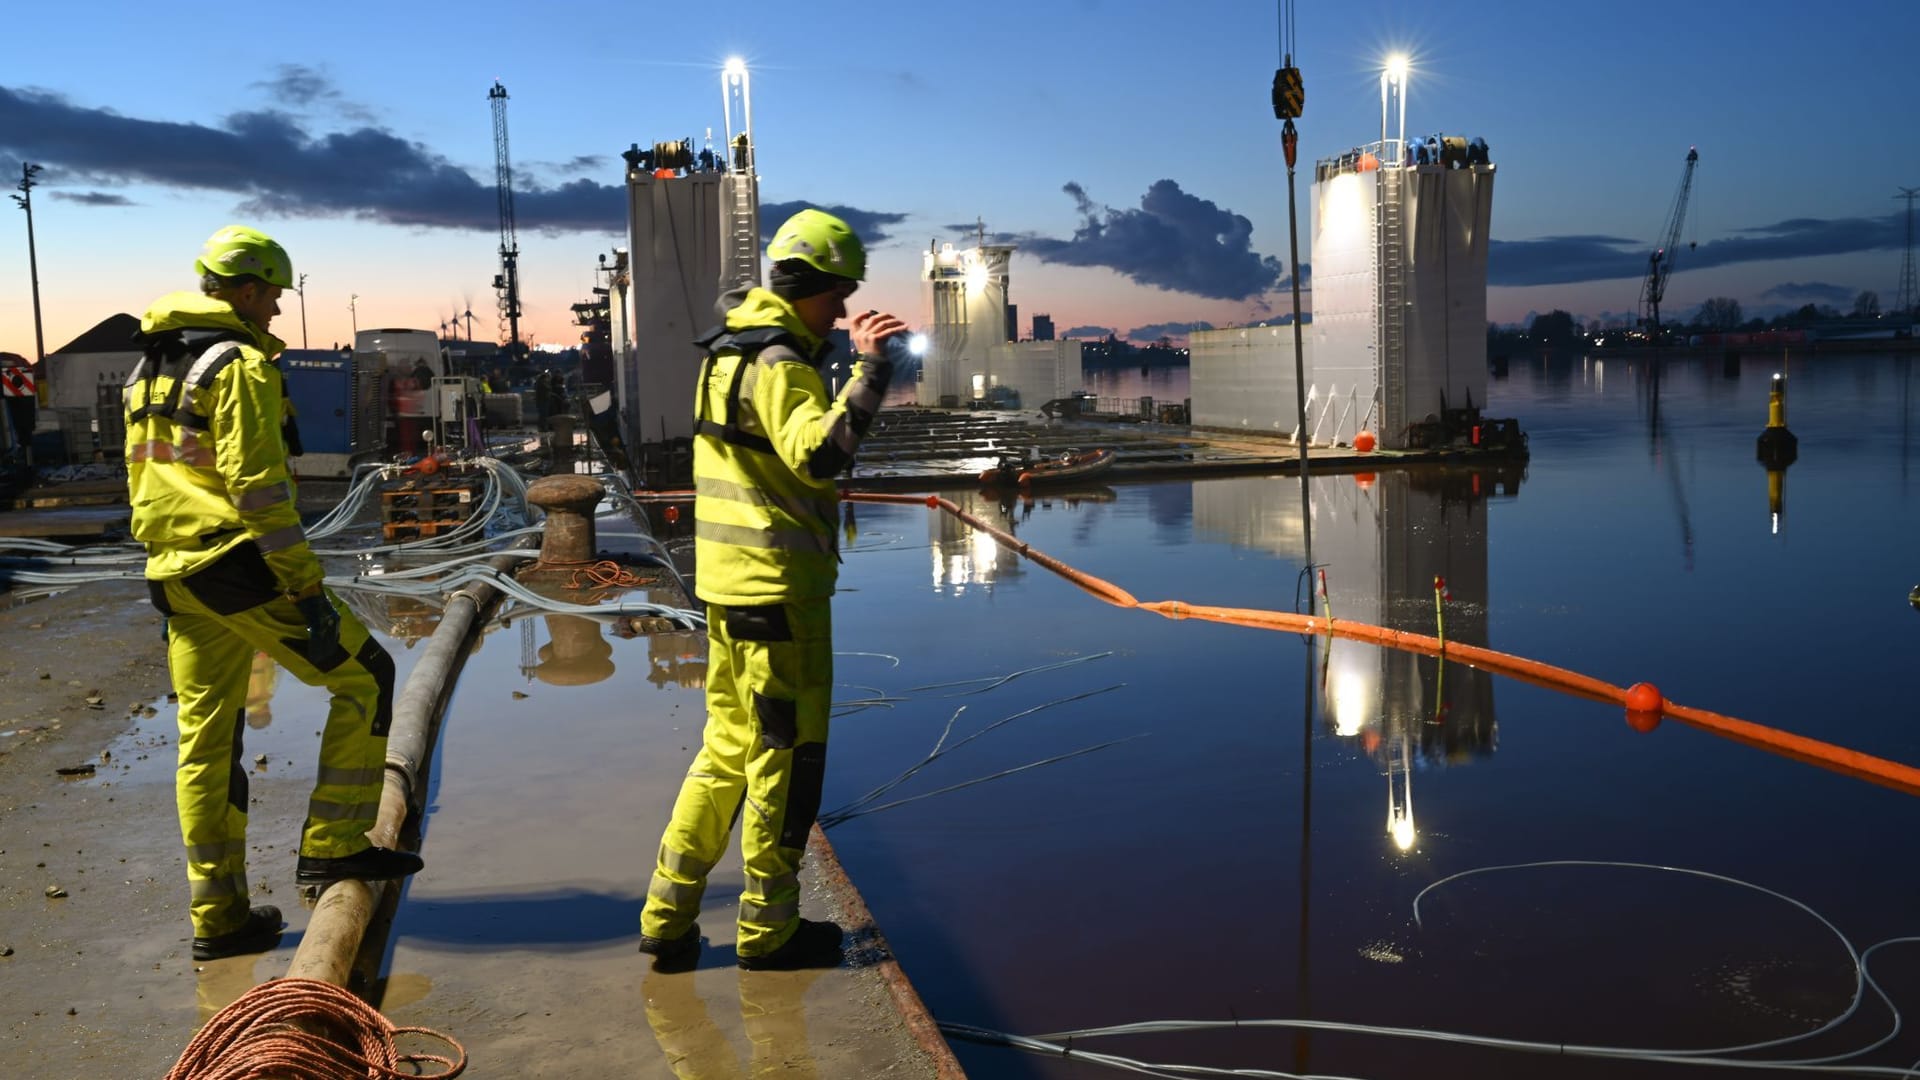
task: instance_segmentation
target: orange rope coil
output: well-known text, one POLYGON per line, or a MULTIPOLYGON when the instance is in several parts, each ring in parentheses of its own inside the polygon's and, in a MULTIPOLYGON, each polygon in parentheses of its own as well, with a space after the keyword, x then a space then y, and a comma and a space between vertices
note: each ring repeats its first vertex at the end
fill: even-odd
MULTIPOLYGON (((613 560, 600 560, 571 570, 566 587, 570 589, 603 588, 636 588, 645 582, 625 566, 613 560)), ((567 564, 547 563, 546 567, 556 569, 567 564)))
POLYGON ((421 1077, 451 1078, 460 1075, 468 1061, 464 1048, 451 1037, 424 1027, 395 1026, 368 1004, 341 987, 314 979, 275 979, 254 987, 214 1016, 191 1041, 165 1080, 397 1080, 421 1077), (429 1054, 399 1054, 393 1037, 408 1033, 424 1035, 445 1042, 458 1057, 429 1054), (447 1070, 435 1073, 401 1072, 400 1065, 424 1062, 442 1064, 447 1070))

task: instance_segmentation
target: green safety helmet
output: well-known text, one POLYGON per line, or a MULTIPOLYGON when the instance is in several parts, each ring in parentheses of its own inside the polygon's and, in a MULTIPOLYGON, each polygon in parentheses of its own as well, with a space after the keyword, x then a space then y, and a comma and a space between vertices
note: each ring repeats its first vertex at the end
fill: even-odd
POLYGON ((816 209, 809 208, 796 213, 780 226, 767 250, 769 261, 776 263, 788 260, 799 260, 827 274, 852 280, 863 280, 866 262, 864 247, 849 225, 838 217, 816 209))
POLYGON ((280 244, 260 231, 244 226, 230 225, 219 230, 207 240, 202 252, 195 262, 195 272, 225 278, 249 275, 282 289, 291 288, 294 284, 290 258, 280 244))

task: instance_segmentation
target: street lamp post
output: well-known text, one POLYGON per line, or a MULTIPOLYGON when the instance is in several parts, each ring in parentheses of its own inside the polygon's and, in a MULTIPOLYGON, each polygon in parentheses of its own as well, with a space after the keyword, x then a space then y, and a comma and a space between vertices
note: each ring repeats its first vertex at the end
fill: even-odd
POLYGON ((37 274, 37 260, 31 204, 31 190, 36 185, 35 176, 44 168, 37 164, 22 162, 22 179, 16 187, 23 194, 11 196, 26 214, 29 245, 30 274, 34 319, 38 370, 45 376, 45 355, 37 274))
POLYGON ((350 299, 349 303, 354 337, 357 339, 357 294, 350 294, 350 299))
POLYGON ((302 330, 302 346, 303 350, 308 348, 307 325, 304 297, 304 285, 307 275, 303 273, 298 276, 296 291, 300 299, 302 330))

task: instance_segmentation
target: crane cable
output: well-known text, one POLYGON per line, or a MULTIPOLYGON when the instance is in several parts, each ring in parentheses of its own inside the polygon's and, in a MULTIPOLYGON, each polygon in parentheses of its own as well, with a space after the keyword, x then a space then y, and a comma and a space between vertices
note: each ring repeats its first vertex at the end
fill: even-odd
POLYGON ((1626 688, 1561 667, 1499 651, 1347 619, 1257 609, 1193 604, 1181 600, 1141 601, 1121 587, 1058 560, 939 496, 847 491, 842 497, 848 501, 922 506, 947 513, 995 539, 1002 546, 1050 570, 1108 604, 1151 612, 1175 620, 1197 619, 1308 636, 1318 634, 1360 641, 1404 652, 1449 659, 1574 696, 1628 708, 1631 718, 1670 718, 1745 745, 1909 794, 1920 795, 1920 768, 1738 718, 1665 700, 1655 690, 1650 701, 1641 696, 1647 683, 1626 688))

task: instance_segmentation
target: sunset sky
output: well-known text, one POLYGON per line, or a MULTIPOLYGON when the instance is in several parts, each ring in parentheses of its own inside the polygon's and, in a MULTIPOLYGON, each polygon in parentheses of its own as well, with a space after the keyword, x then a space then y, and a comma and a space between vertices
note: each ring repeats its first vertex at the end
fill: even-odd
MULTIPOLYGON (((203 238, 226 222, 252 223, 281 239, 306 278, 306 336, 314 348, 348 340, 354 293, 359 327, 428 327, 470 307, 477 337, 493 337, 498 235, 488 89, 496 78, 508 88, 527 337, 548 343, 578 340, 567 307, 594 286, 596 255, 626 244, 622 149, 721 129, 720 66, 736 54, 750 65, 765 217, 805 203, 839 208, 877 244, 865 298, 920 321, 919 252, 974 226, 1017 244, 1011 291, 1023 320, 1048 312, 1060 330, 1106 328, 1137 337, 1258 319, 1287 309, 1287 180, 1267 91, 1279 57, 1277 4, 1216 0, 981 0, 968 4, 611 4, 563 9, 499 3, 342 3, 175 9, 163 18, 147 3, 12 4, 0 77, 0 175, 17 184, 22 160, 45 166, 33 195, 46 349, 52 351, 113 312, 139 313, 159 293, 194 286, 190 265, 203 238)), ((1496 165, 1489 315, 1506 323, 1558 306, 1591 318, 1633 311, 1647 254, 1664 224, 1690 145, 1701 153, 1692 202, 1665 309, 1683 316, 1709 296, 1732 296, 1757 315, 1814 302, 1849 308, 1862 289, 1893 303, 1906 236, 1899 187, 1920 185, 1920 142, 1909 125, 1920 9, 1911 0, 1441 3, 1297 0, 1297 57, 1308 91, 1300 145, 1301 259, 1307 260, 1311 162, 1378 137, 1380 64, 1396 49, 1413 57, 1408 132, 1484 136, 1496 165)), ((0 350, 34 354, 25 217, 7 203, 0 219, 0 350)), ((274 331, 300 345, 300 298, 289 294, 274 331)))

